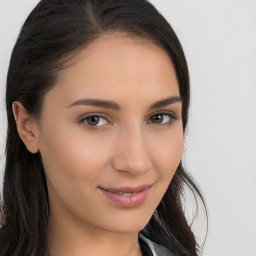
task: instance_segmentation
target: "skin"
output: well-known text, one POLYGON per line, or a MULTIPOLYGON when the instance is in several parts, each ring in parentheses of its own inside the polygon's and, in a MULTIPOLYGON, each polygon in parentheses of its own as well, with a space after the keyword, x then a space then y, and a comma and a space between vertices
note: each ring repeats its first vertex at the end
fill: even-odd
POLYGON ((133 256, 142 255, 138 242, 138 233, 148 222, 164 194, 174 174, 182 156, 183 144, 183 134, 181 114, 182 103, 178 101, 158 108, 149 108, 155 103, 170 97, 179 97, 178 83, 172 62, 164 50, 148 41, 131 37, 121 34, 113 34, 99 38, 74 56, 71 61, 72 66, 60 72, 57 84, 45 95, 42 114, 39 120, 30 116, 19 102, 13 102, 13 110, 19 135, 31 153, 41 152, 47 183, 50 205, 49 228, 48 237, 51 256, 82 255, 133 256), (112 188, 129 186, 136 187, 144 184, 152 185, 144 203, 135 207, 122 207, 109 200, 98 187, 112 188), (78 105, 70 106, 76 101, 83 98, 97 99, 113 101, 120 106, 119 111, 101 106, 78 105), (90 126, 91 119, 84 119, 89 115, 101 116, 96 126, 90 126), (158 122, 153 119, 157 114, 160 114, 158 122))

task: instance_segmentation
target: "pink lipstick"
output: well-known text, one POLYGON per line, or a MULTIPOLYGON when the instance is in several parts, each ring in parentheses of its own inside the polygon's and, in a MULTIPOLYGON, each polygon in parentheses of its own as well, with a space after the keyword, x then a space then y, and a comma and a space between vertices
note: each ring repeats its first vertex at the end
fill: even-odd
POLYGON ((100 189, 106 197, 119 206, 129 208, 138 206, 144 203, 145 199, 146 200, 151 187, 150 185, 143 185, 141 186, 132 188, 132 187, 111 188, 101 188, 100 186, 100 189))

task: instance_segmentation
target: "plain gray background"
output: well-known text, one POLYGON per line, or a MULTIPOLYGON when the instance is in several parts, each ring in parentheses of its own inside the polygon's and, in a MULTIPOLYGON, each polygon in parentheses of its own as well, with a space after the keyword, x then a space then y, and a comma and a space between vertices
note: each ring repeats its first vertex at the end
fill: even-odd
MULTIPOLYGON (((150 0, 160 10, 174 28, 183 46, 188 62, 191 76, 192 100, 189 127, 187 134, 184 155, 185 166, 195 178, 205 196, 209 217, 209 231, 203 254, 207 256, 256 256, 256 185, 256 169, 255 165, 256 153, 255 147, 256 143, 255 129, 256 125, 256 24, 256 1, 221 0, 150 0)), ((4 95, 6 75, 11 51, 23 22, 38 0, 0 0, 0 123, 0 177, 2 176, 4 164, 4 147, 6 128, 6 120, 4 106, 4 95)), ((201 218, 194 224, 194 229, 199 231, 199 242, 203 240, 205 220, 201 218)), ((1 177, 0 179, 0 190, 2 186, 1 177)))

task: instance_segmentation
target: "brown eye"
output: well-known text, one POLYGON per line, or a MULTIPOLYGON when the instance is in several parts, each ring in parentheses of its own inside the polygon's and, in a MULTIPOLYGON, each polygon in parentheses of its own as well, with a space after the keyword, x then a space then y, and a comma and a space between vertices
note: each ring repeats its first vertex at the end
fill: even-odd
POLYGON ((98 116, 90 116, 92 117, 88 117, 86 120, 88 124, 94 126, 98 124, 100 119, 98 116))
POLYGON ((153 123, 162 123, 164 119, 164 115, 162 114, 158 114, 153 116, 150 118, 150 121, 153 123))
POLYGON ((152 116, 151 116, 149 120, 150 120, 149 123, 156 124, 162 124, 160 125, 165 124, 171 124, 176 120, 177 120, 176 116, 171 114, 159 113, 160 114, 156 114, 152 116))
POLYGON ((89 126, 92 126, 97 127, 105 125, 107 122, 107 121, 104 117, 98 116, 94 115, 96 116, 89 116, 85 118, 82 120, 80 121, 82 122, 89 126))

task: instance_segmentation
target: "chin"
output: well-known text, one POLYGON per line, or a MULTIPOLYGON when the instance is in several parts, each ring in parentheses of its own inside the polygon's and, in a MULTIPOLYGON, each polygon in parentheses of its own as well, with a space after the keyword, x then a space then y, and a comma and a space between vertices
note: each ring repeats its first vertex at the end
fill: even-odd
MULTIPOLYGON (((106 222, 102 225, 103 229, 114 232, 121 233, 131 233, 138 232, 144 228, 147 224, 152 216, 153 212, 152 213, 152 214, 147 213, 139 214, 130 214, 124 213, 114 217, 114 216, 108 221, 103 221, 106 222)), ((128 211, 130 210, 129 208, 128 211)))

